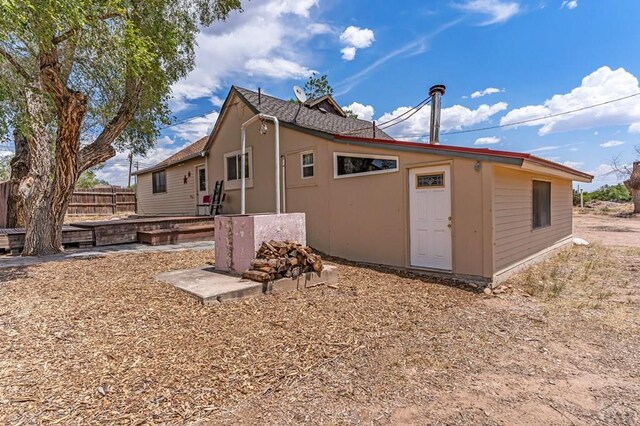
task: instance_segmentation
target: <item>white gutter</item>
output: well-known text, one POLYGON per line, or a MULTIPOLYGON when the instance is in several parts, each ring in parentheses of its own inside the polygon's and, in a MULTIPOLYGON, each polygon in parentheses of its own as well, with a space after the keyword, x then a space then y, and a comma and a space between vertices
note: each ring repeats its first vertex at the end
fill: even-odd
POLYGON ((276 214, 281 214, 280 187, 280 151, 279 128, 279 122, 277 117, 264 114, 257 114, 242 124, 241 129, 241 214, 246 214, 246 178, 245 174, 246 152, 246 127, 258 119, 270 120, 274 122, 275 132, 275 172, 276 214))

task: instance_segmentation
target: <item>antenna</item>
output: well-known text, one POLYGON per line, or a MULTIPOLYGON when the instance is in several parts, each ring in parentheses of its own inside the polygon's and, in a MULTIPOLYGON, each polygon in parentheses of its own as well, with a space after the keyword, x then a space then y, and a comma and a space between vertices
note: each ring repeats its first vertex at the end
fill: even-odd
POLYGON ((307 101, 307 97, 303 90, 303 89, 298 86, 294 86, 293 89, 295 96, 300 103, 304 103, 307 101))

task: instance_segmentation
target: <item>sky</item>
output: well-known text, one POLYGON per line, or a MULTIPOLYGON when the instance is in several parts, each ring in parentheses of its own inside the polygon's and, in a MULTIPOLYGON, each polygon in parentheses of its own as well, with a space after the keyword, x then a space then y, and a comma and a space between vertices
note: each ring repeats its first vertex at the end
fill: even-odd
MULTIPOLYGON (((232 84, 286 99, 293 97, 292 85, 302 86, 311 73, 327 74, 337 102, 359 114, 360 118, 381 122, 398 116, 427 97, 430 85, 446 84, 442 114, 441 143, 531 153, 595 175, 595 183, 581 186, 588 189, 620 180, 611 172, 610 161, 617 156, 625 164, 634 160, 634 145, 640 145, 640 96, 573 113, 514 126, 455 134, 446 133, 503 125, 566 112, 639 93, 640 59, 638 55, 640 0, 406 0, 401 2, 326 0, 254 0, 243 3, 244 11, 204 29, 199 33, 195 70, 174 85, 170 106, 176 121, 199 117, 162 131, 155 149, 145 158, 135 158, 141 168, 150 166, 210 132, 232 84)), ((400 139, 423 141, 429 126, 429 107, 425 107, 408 120, 385 131, 400 139)), ((127 153, 120 153, 99 172, 99 176, 115 184, 127 184, 127 153)))

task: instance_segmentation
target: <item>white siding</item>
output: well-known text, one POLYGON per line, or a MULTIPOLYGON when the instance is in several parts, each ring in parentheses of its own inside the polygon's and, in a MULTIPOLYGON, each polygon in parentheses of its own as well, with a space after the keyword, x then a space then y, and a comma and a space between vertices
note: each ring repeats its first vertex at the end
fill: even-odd
POLYGON ((495 167, 494 206, 494 241, 495 247, 494 254, 495 270, 499 271, 524 259, 566 238, 572 234, 572 183, 568 180, 538 175, 505 168, 495 167), (532 180, 543 180, 551 182, 551 226, 532 230, 532 184, 532 180))
POLYGON ((171 166, 166 169, 166 192, 153 194, 152 189, 152 173, 145 173, 137 176, 137 183, 136 190, 138 209, 138 214, 143 215, 194 215, 196 212, 196 166, 205 164, 205 159, 197 158, 183 163, 171 166), (187 183, 183 182, 186 175, 187 183))

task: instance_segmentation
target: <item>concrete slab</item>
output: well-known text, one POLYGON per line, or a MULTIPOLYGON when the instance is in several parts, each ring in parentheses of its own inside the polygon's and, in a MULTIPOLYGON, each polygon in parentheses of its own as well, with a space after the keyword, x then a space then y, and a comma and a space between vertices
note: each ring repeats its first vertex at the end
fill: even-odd
POLYGON ((263 294, 263 284, 245 279, 239 277, 218 272, 212 267, 201 267, 192 269, 171 271, 158 275, 156 279, 173 285, 179 289, 184 291, 196 297, 204 304, 210 304, 259 296, 263 294))
POLYGON ((329 285, 337 283, 337 267, 332 265, 325 265, 320 275, 313 273, 306 273, 295 279, 285 278, 264 284, 241 278, 237 276, 219 272, 210 265, 192 269, 171 271, 163 273, 157 276, 157 280, 168 283, 194 296, 204 304, 207 305, 259 296, 264 293, 271 294, 277 294, 290 291, 300 290, 321 285, 329 285))

